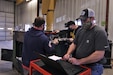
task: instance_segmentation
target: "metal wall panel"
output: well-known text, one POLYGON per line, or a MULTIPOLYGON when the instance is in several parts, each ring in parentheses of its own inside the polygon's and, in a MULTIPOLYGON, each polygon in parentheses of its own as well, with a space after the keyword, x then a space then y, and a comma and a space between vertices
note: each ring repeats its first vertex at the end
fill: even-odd
POLYGON ((12 2, 0 0, 0 11, 5 12, 15 13, 14 12, 14 3, 12 2))
POLYGON ((0 35, 2 35, 0 37, 5 37, 5 32, 4 31, 0 31, 0 35))
POLYGON ((0 41, 6 40, 6 37, 0 37, 0 41))
POLYGON ((14 27, 14 23, 6 23, 6 27, 10 27, 13 28, 14 27))
MULTIPOLYGON (((109 0, 110 5, 109 6, 109 16, 108 29, 108 37, 112 42, 113 43, 113 3, 112 5, 113 1, 113 0, 109 0)), ((111 50, 112 54, 112 60, 113 58, 113 44, 112 46, 112 52, 111 50)))
POLYGON ((5 13, 4 12, 0 12, 0 17, 4 17, 5 15, 5 13))
POLYGON ((14 14, 10 13, 6 13, 6 17, 9 17, 14 19, 14 14))
POLYGON ((11 37, 12 33, 8 31, 6 32, 6 36, 11 37))
POLYGON ((1 0, 3 1, 0 0, 0 40, 12 40, 13 38, 12 32, 14 27, 14 3, 12 2, 7 1, 3 0, 5 1, 1 0))
POLYGON ((5 22, 5 17, 0 17, 0 21, 1 23, 5 22))
MULTIPOLYGON (((17 6, 16 7, 16 11, 15 16, 16 14, 15 18, 16 22, 15 21, 16 25, 14 26, 17 26, 26 27, 23 25, 28 24, 32 25, 33 22, 35 17, 37 17, 37 0, 31 0, 33 1, 25 2, 17 6)), ((23 29, 24 31, 24 28, 23 29)))
POLYGON ((5 25, 5 23, 0 22, 0 27, 4 27, 5 25))
POLYGON ((9 17, 6 17, 6 22, 9 23, 14 23, 14 16, 13 18, 9 17))
MULTIPOLYGON (((56 3, 55 11, 55 15, 54 20, 55 18, 54 23, 54 27, 53 25, 54 30, 57 29, 62 30, 60 29, 64 29, 64 23, 65 23, 70 20, 76 21, 74 20, 79 17, 82 10, 86 8, 90 8, 94 10, 96 15, 97 24, 101 26, 101 24, 104 20, 105 22, 106 8, 106 0, 57 0, 56 3)), ((104 26, 101 27, 106 28, 104 26)))
POLYGON ((6 37, 5 39, 10 40, 12 39, 12 36, 8 36, 10 37, 6 37))

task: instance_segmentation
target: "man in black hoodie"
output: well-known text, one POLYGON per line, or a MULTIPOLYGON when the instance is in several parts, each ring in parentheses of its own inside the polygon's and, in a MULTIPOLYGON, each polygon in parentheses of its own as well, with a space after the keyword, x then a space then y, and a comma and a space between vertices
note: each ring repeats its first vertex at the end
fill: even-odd
POLYGON ((54 48, 55 44, 58 44, 57 43, 57 41, 52 42, 55 43, 51 45, 50 44, 49 38, 45 35, 44 30, 45 20, 43 18, 39 17, 38 17, 36 18, 35 19, 33 25, 33 27, 26 32, 24 36, 23 48, 22 55, 22 61, 23 65, 29 67, 30 61, 33 60, 38 59, 37 53, 36 52, 46 55, 46 54, 50 54, 54 48))

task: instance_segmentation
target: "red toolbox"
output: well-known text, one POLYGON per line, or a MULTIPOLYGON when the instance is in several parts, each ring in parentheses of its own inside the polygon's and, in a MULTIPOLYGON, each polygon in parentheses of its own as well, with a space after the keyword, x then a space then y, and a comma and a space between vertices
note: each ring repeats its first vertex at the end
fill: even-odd
MULTIPOLYGON (((32 72, 35 70, 39 72, 44 75, 58 75, 58 74, 61 75, 67 75, 60 72, 58 72, 58 70, 53 69, 52 68, 50 72, 49 67, 46 67, 46 69, 44 68, 45 64, 42 63, 40 59, 36 59, 38 60, 34 60, 30 62, 30 73, 29 71, 30 75, 32 75, 32 72), (55 73, 56 73, 56 74, 52 74, 55 73)), ((77 74, 78 75, 91 75, 91 69, 85 66, 81 66, 84 70, 85 68, 85 70, 77 74)))

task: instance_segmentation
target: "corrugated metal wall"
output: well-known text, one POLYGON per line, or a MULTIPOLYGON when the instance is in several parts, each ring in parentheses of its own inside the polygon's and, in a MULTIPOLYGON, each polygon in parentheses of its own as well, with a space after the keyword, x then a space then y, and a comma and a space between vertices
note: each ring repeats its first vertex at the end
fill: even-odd
POLYGON ((13 39, 12 34, 13 36, 12 30, 13 32, 14 22, 14 3, 12 2, 0 0, 0 40, 12 40, 13 39))
MULTIPOLYGON (((81 12, 84 8, 90 8, 94 10, 96 14, 96 19, 97 23, 101 26, 102 21, 103 22, 105 22, 106 10, 106 0, 57 0, 56 3, 55 13, 54 24, 54 29, 60 29, 60 30, 64 28, 64 23, 65 23, 70 20, 74 20, 79 17, 79 16, 81 12)), ((103 26, 101 27, 105 28, 105 26, 103 26)))
POLYGON ((14 26, 20 26, 23 30, 26 23, 27 24, 32 25, 33 22, 35 17, 37 17, 37 0, 33 0, 29 2, 23 2, 23 3, 16 6, 16 11, 15 16, 16 14, 15 19, 16 25, 14 26))
MULTIPOLYGON (((113 1, 113 0, 108 0, 110 1, 109 4, 110 2, 109 9, 109 15, 108 28, 108 33, 109 35, 108 36, 109 38, 112 42, 113 43, 113 3, 112 5, 113 1)), ((112 60, 113 58, 113 45, 112 46, 112 52, 111 50, 112 54, 112 60)))

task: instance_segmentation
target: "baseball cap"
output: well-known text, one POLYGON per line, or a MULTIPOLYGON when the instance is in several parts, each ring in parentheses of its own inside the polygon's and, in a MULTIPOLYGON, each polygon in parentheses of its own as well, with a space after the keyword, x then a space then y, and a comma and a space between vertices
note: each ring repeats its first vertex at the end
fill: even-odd
POLYGON ((84 20, 89 17, 95 17, 95 13, 94 10, 93 10, 89 8, 82 10, 81 14, 80 15, 79 19, 84 20))
POLYGON ((73 21, 67 21, 69 22, 65 23, 65 27, 68 27, 73 24, 75 25, 75 22, 73 21))

